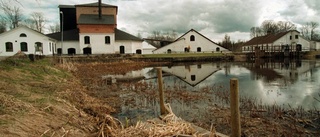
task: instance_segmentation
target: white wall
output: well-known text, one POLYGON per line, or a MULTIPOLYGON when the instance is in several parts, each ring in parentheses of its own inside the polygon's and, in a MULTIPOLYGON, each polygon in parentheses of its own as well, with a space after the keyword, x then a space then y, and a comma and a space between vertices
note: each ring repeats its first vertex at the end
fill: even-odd
POLYGON ((114 33, 94 34, 96 33, 80 33, 79 36, 80 54, 83 54, 83 48, 90 47, 91 47, 92 51, 92 54, 99 54, 114 53, 114 49, 115 39, 114 33), (84 44, 84 38, 85 36, 89 36, 90 38, 90 44, 84 44), (110 36, 110 44, 105 44, 105 36, 110 36))
POLYGON ((142 41, 138 41, 124 40, 120 40, 116 41, 114 48, 115 52, 116 53, 120 53, 120 46, 124 46, 125 47, 125 51, 126 55, 128 53, 136 53, 136 50, 139 49, 142 51, 142 41))
POLYGON ((320 50, 320 42, 316 42, 316 47, 315 48, 316 50, 320 50))
POLYGON ((46 55, 52 55, 53 51, 51 47, 51 49, 49 48, 53 45, 55 45, 56 41, 46 36, 45 35, 30 29, 26 27, 18 27, 20 28, 16 28, 7 32, 2 33, 0 36, 0 56, 11 56, 21 51, 20 44, 20 43, 25 42, 27 43, 28 51, 22 53, 29 54, 39 54, 41 53, 39 52, 35 52, 35 43, 38 42, 42 43, 42 53, 40 54, 46 55), (8 42, 12 42, 13 46, 13 52, 6 52, 6 47, 5 43, 8 42), (27 37, 20 37, 20 34, 23 33, 27 35, 27 37))
POLYGON ((175 42, 160 48, 154 51, 154 53, 159 54, 163 53, 167 53, 168 49, 169 49, 173 52, 171 53, 178 52, 184 52, 186 47, 190 47, 189 53, 190 52, 197 52, 197 48, 199 47, 201 48, 201 52, 216 52, 216 49, 219 48, 220 50, 219 52, 223 51, 224 52, 229 52, 228 50, 212 42, 204 37, 200 35, 196 32, 191 30, 181 38, 175 42), (192 34, 195 38, 195 41, 190 41, 190 37, 192 34))
MULTIPOLYGON (((79 45, 79 41, 64 41, 62 47, 63 45, 63 53, 61 54, 68 54, 68 50, 69 48, 73 48, 76 49, 76 54, 83 54, 82 49, 80 49, 79 45)), ((61 43, 60 41, 56 43, 56 49, 61 48, 61 43)))

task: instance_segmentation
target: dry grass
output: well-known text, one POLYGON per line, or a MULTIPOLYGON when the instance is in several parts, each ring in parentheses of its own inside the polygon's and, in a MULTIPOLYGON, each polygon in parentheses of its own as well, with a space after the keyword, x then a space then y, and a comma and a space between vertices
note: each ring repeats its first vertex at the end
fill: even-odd
MULTIPOLYGON (((108 136, 117 137, 155 137, 176 136, 190 136, 199 137, 204 136, 204 134, 198 133, 194 127, 189 123, 185 121, 178 117, 173 113, 169 104, 167 104, 167 108, 169 108, 169 114, 165 115, 162 119, 162 120, 155 119, 144 122, 139 121, 136 125, 128 127, 129 128, 124 128, 121 122, 118 120, 108 115, 105 116, 105 120, 103 122, 100 126, 101 128, 98 136, 104 137, 108 136)), ((214 137, 215 135, 214 131, 212 132, 211 132, 210 136, 214 137)))

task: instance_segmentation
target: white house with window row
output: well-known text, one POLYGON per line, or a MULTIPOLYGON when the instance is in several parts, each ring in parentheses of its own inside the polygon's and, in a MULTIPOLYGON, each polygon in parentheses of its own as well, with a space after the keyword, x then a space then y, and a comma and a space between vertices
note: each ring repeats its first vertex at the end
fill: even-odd
POLYGON ((22 26, 0 34, 0 56, 12 56, 19 52, 22 52, 26 54, 32 54, 47 55, 51 55, 56 52, 56 40, 53 39, 43 34, 31 29, 27 27, 22 26))
POLYGON ((170 53, 181 53, 190 52, 194 53, 199 52, 211 52, 209 53, 216 52, 230 52, 228 49, 224 48, 206 37, 195 30, 193 29, 191 29, 172 43, 160 48, 153 51, 153 53, 157 54, 170 53))

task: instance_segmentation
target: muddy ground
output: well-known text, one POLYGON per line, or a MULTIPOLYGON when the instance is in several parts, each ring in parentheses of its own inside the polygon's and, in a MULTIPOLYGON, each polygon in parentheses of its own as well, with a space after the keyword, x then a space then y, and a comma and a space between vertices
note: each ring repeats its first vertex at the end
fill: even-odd
MULTIPOLYGON (((161 63, 123 61, 110 63, 74 63, 65 61, 62 63, 58 63, 49 59, 41 60, 34 63, 24 59, 11 59, 0 62, 0 134, 5 137, 20 136, 102 136, 102 130, 105 125, 112 125, 112 120, 106 122, 108 116, 119 113, 122 105, 130 105, 130 101, 134 101, 134 96, 148 96, 155 99, 158 95, 152 89, 148 89, 148 83, 132 83, 128 82, 109 86, 105 86, 105 80, 101 79, 101 75, 114 74, 124 74, 129 71, 136 70, 149 66, 159 66, 161 63), (122 95, 129 95, 124 102, 122 95), (139 87, 134 89, 130 86, 139 87)), ((320 124, 319 111, 313 111, 311 115, 299 115, 298 110, 285 111, 280 108, 275 107, 271 110, 263 109, 264 110, 253 109, 248 111, 251 107, 247 107, 242 112, 241 118, 242 132, 242 136, 319 136, 320 124)), ((219 132, 230 135, 230 114, 228 108, 216 105, 208 107, 207 115, 199 116, 206 119, 202 119, 193 117, 184 119, 209 130, 212 125, 219 132)), ((176 91, 169 95, 164 96, 167 98, 175 96, 186 102, 208 99, 205 94, 214 94, 223 99, 228 97, 221 92, 209 92, 204 89, 204 93, 200 95, 195 92, 183 91, 176 91)), ((248 106, 255 104, 247 100, 245 105, 248 106)), ((123 124, 127 126, 134 125, 134 122, 129 125, 123 124)))

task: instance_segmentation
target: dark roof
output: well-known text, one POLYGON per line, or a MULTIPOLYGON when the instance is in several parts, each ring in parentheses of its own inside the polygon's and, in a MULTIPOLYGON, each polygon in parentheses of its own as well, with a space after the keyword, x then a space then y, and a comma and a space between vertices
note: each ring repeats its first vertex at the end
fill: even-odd
POLYGON ((75 8, 75 6, 73 5, 59 5, 58 8, 75 8))
POLYGON ((98 25, 96 24, 110 25, 115 24, 115 20, 114 15, 102 15, 102 17, 100 20, 99 17, 97 14, 81 14, 78 21, 78 24, 94 24, 98 25))
MULTIPOLYGON (((72 30, 64 31, 63 34, 63 40, 66 41, 79 41, 79 31, 78 29, 74 29, 72 30)), ((58 33, 53 33, 45 35, 47 36, 54 39, 61 41, 61 32, 56 32, 58 33)))
MULTIPOLYGON (((125 32, 120 30, 116 28, 115 31, 115 40, 126 40, 139 41, 143 41, 143 40, 137 37, 125 32)), ((65 41, 79 41, 79 30, 77 29, 73 29, 75 30, 64 31, 63 36, 64 36, 63 39, 65 41)), ((45 35, 47 36, 54 39, 59 40, 61 40, 61 32, 56 32, 58 33, 53 33, 45 35)))
MULTIPOLYGON (((84 4, 74 5, 77 7, 98 7, 99 6, 99 2, 97 2, 93 3, 84 4)), ((101 3, 101 6, 104 7, 118 7, 116 6, 107 4, 101 3)))
POLYGON ((143 40, 137 37, 125 32, 120 30, 116 28, 115 31, 115 40, 128 40, 139 41, 143 41, 143 40))
MULTIPOLYGON (((274 34, 270 34, 263 36, 261 36, 253 38, 247 42, 243 44, 243 46, 254 45, 263 44, 272 43, 274 42, 288 33, 292 31, 291 29, 290 31, 282 32, 274 34)), ((296 31, 295 29, 294 31, 296 31)))

